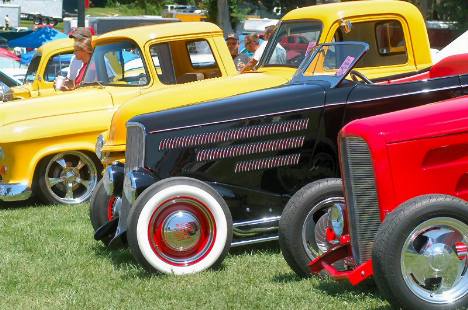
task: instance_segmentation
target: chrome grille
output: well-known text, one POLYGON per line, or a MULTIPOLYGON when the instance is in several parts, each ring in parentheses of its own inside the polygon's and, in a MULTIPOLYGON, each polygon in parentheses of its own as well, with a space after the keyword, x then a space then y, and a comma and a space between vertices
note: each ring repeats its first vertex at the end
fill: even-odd
POLYGON ((367 144, 363 139, 356 137, 347 137, 342 139, 342 151, 341 153, 343 166, 344 180, 346 187, 346 197, 348 205, 348 218, 354 259, 359 264, 371 259, 372 253, 372 246, 378 229, 381 223, 380 218, 380 210, 377 197, 374 172, 370 152, 367 144))
POLYGON ((127 131, 126 152, 125 156, 126 160, 125 167, 125 173, 133 170, 139 167, 143 167, 144 162, 145 144, 145 134, 144 129, 142 125, 138 123, 133 123, 129 122, 127 125, 127 131))

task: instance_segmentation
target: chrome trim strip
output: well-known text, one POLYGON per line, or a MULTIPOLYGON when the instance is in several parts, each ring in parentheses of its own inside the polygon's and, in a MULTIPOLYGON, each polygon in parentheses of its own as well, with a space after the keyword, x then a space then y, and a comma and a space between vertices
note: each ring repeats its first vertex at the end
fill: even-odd
POLYGON ((14 184, 0 184, 0 200, 7 202, 27 200, 32 195, 32 191, 27 184, 23 183, 16 183, 14 184))
POLYGON ((179 130, 183 129, 196 127, 213 125, 227 123, 237 121, 253 119, 262 117, 279 115, 301 111, 310 110, 318 108, 322 108, 324 107, 324 103, 323 102, 320 106, 308 107, 306 108, 289 110, 276 112, 252 116, 241 118, 230 119, 226 120, 207 123, 203 123, 195 124, 187 126, 175 127, 166 129, 150 131, 148 134, 158 133, 175 130, 179 130))
POLYGON ((408 93, 397 94, 389 96, 378 97, 374 98, 370 98, 362 100, 352 101, 351 101, 346 104, 351 104, 365 102, 377 100, 392 98, 418 94, 423 93, 428 93, 436 91, 444 90, 448 90, 458 88, 462 89, 461 88, 460 84, 455 86, 445 87, 434 89, 428 89, 420 91, 416 91, 408 93))
POLYGON ((281 216, 274 216, 276 217, 271 217, 254 220, 241 222, 233 223, 233 227, 237 227, 255 225, 269 223, 273 222, 278 221, 280 220, 281 216))
POLYGON ((248 126, 223 130, 174 137, 161 140, 159 144, 159 150, 183 148, 210 144, 245 139, 289 132, 306 130, 308 127, 308 119, 301 119, 297 120, 274 122, 260 125, 248 126))
POLYGON ((269 236, 271 237, 266 237, 251 239, 247 240, 235 241, 231 243, 231 247, 236 247, 240 246, 253 244, 279 240, 279 236, 269 236))
POLYGON ((230 147, 224 147, 208 149, 204 149, 197 152, 196 157, 196 161, 201 161, 214 160, 241 156, 261 153, 300 148, 304 145, 305 136, 299 136, 297 137, 293 137, 281 139, 268 140, 260 142, 236 145, 228 146, 230 147))
POLYGON ((248 171, 261 170, 273 168, 283 166, 297 165, 299 163, 301 155, 300 152, 296 154, 291 154, 271 157, 252 160, 241 161, 236 163, 234 170, 235 173, 248 172, 248 171))

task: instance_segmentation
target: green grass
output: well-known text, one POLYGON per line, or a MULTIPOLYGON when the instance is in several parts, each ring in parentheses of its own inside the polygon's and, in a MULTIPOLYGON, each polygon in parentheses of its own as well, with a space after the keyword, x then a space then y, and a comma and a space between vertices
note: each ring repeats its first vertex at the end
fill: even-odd
POLYGON ((147 273, 136 263, 128 250, 110 251, 92 238, 92 230, 88 216, 88 204, 73 206, 8 206, 0 208, 0 309, 59 308, 109 309, 113 308, 124 309, 168 308, 173 309, 215 308, 252 309, 274 308, 295 309, 385 309, 389 306, 378 294, 375 285, 365 285, 355 288, 348 284, 335 282, 329 279, 299 279, 283 260, 276 243, 265 246, 232 249, 219 270, 212 270, 194 275, 180 277, 147 273))

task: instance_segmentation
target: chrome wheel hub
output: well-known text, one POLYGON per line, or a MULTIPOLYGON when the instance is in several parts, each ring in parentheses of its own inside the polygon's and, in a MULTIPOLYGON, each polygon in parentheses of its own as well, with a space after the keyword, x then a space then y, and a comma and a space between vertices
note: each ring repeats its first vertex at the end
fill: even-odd
POLYGON ((307 215, 302 228, 302 240, 305 251, 311 260, 327 251, 332 245, 327 241, 326 234, 326 229, 329 225, 328 213, 327 210, 335 204, 344 205, 344 197, 331 197, 321 201, 316 205, 312 209, 307 215))
POLYGON ((404 280, 412 292, 420 298, 432 303, 446 303, 456 301, 468 293, 468 259, 465 257, 460 258, 460 252, 456 250, 464 247, 468 242, 468 225, 456 219, 444 217, 440 217, 423 222, 414 229, 406 240, 402 249, 401 262, 401 269, 404 280))
POLYGON ((194 264, 209 253, 214 243, 216 234, 216 224, 213 216, 205 204, 191 197, 181 197, 179 196, 162 203, 155 211, 151 217, 148 229, 148 234, 153 251, 162 259, 172 265, 179 266, 186 266, 194 264))
POLYGON ((176 211, 169 215, 163 223, 163 237, 166 244, 175 251, 187 251, 197 245, 200 239, 200 224, 197 218, 191 212, 185 211, 176 211))
POLYGON ((97 170, 93 161, 86 155, 80 152, 67 152, 55 155, 49 162, 45 172, 46 184, 48 193, 61 203, 66 204, 77 204, 87 200, 91 196, 92 192, 96 186, 98 177, 97 170))

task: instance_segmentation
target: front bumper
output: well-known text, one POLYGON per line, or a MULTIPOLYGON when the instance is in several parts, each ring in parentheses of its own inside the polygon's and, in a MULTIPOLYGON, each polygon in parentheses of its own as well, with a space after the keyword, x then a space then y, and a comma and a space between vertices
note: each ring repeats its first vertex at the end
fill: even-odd
POLYGON ((336 269, 333 265, 335 262, 352 257, 352 251, 350 243, 348 243, 339 245, 329 250, 309 263, 309 268, 311 272, 317 274, 324 270, 335 280, 348 280, 352 285, 356 285, 373 275, 372 261, 368 260, 362 264, 355 267, 353 269, 344 271, 336 269))
POLYGON ((28 185, 20 183, 12 184, 8 184, 0 183, 0 200, 8 202, 13 201, 19 201, 29 199, 32 193, 32 192, 28 185))

